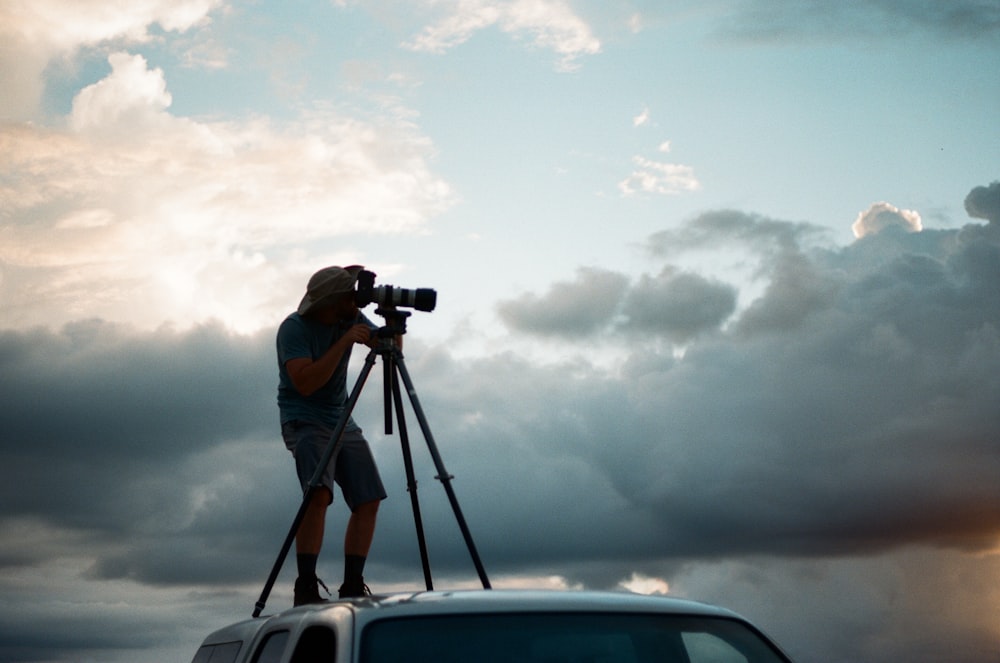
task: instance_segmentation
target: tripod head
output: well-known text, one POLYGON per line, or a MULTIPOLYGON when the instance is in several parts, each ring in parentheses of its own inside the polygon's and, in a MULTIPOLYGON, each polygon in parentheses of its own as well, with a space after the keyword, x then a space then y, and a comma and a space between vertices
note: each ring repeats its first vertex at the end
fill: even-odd
POLYGON ((387 323, 376 331, 375 336, 380 339, 392 339, 406 333, 406 320, 411 314, 411 312, 398 310, 392 306, 381 306, 376 309, 376 314, 384 318, 387 323))

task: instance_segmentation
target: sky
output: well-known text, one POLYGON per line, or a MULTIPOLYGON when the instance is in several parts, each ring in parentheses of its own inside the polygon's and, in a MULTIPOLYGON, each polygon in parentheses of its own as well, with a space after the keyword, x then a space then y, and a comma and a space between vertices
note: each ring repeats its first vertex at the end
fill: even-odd
MULTIPOLYGON (((409 317, 404 359, 482 560, 494 587, 627 589, 703 600, 738 610, 769 633, 799 662, 978 662, 1000 658, 1000 122, 1000 4, 993 0, 822 2, 815 0, 422 0, 232 1, 222 0, 0 0, 0 657, 4 661, 188 661, 207 632, 249 616, 301 499, 277 422, 274 331, 302 296, 309 274, 326 265, 364 264, 385 284, 438 291, 438 308, 409 317)), ((383 431, 381 371, 375 370, 354 413, 371 441, 388 490, 365 576, 375 592, 424 587, 398 438, 383 431)), ((476 587, 476 575, 412 414, 408 423, 436 588, 476 587)), ((337 496, 319 575, 338 585, 345 507, 337 496)), ((266 611, 289 607, 294 563, 285 565, 266 611)), ((352 382, 365 357, 355 352, 352 382)))

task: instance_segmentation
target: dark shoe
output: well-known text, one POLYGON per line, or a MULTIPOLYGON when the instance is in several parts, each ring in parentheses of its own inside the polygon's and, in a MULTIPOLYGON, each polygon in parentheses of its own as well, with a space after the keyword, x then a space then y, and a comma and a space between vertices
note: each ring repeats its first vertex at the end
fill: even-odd
POLYGON ((310 578, 297 578, 295 582, 294 591, 294 598, 293 605, 296 606, 327 602, 319 595, 319 586, 323 587, 329 596, 329 591, 325 584, 318 578, 314 576, 310 578))
POLYGON ((339 598, 350 598, 370 596, 372 593, 368 586, 362 581, 355 583, 344 583, 339 589, 339 598))

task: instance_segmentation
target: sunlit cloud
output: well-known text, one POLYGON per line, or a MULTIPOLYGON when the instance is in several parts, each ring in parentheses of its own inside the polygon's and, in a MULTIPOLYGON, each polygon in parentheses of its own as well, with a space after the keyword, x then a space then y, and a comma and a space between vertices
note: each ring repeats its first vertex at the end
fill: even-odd
POLYGON ((669 584, 665 580, 655 577, 651 577, 638 573, 633 573, 628 579, 619 583, 622 588, 635 593, 648 595, 657 594, 664 595, 669 593, 669 584))
POLYGON ((673 195, 700 190, 701 185, 694 174, 693 167, 681 164, 658 162, 636 155, 633 159, 636 168, 630 175, 619 183, 618 187, 623 196, 629 196, 641 193, 667 195, 673 195))
POLYGON ((476 32, 495 26, 503 32, 520 39, 526 36, 534 46, 555 52, 559 57, 556 68, 566 71, 577 69, 580 56, 598 54, 602 46, 585 21, 578 16, 567 3, 561 0, 450 0, 443 2, 432 2, 428 5, 445 14, 437 22, 426 27, 404 46, 415 51, 441 54, 469 40, 476 32))
POLYGON ((427 161, 433 146, 404 119, 362 121, 322 109, 306 112, 296 121, 281 125, 259 117, 235 121, 199 121, 170 115, 171 96, 161 70, 150 68, 142 56, 119 52, 109 56, 110 74, 76 94, 65 130, 16 124, 0 131, 0 144, 6 157, 0 169, 0 231, 3 235, 0 257, 8 266, 8 286, 32 275, 33 288, 10 287, 3 290, 8 321, 30 324, 82 315, 111 317, 151 325, 167 319, 186 324, 214 316, 246 329, 262 322, 261 293, 274 292, 277 283, 301 280, 306 274, 289 273, 313 257, 303 254, 279 270, 271 258, 302 250, 300 242, 322 251, 322 241, 349 234, 404 234, 425 232, 429 219, 453 203, 451 187, 430 172, 427 161))
POLYGON ((42 78, 46 67, 56 59, 72 54, 80 48, 116 40, 130 44, 147 42, 151 39, 150 28, 155 24, 167 31, 184 32, 208 21, 210 13, 222 4, 222 0, 147 0, 143 2, 110 3, 99 0, 11 0, 0 4, 0 87, 4 92, 0 97, 0 118, 27 119, 36 111, 44 88, 42 78))
POLYGON ((886 202, 873 203, 867 210, 860 213, 852 225, 852 231, 857 238, 876 233, 891 227, 901 228, 909 232, 920 232, 922 228, 922 221, 918 212, 911 210, 900 209, 886 202))

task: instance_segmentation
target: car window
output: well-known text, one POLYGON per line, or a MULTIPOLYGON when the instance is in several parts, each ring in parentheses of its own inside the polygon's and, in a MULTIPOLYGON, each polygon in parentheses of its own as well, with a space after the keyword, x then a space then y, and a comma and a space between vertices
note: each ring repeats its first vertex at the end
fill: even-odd
POLYGON ((380 620, 369 625, 362 634, 361 659, 363 663, 460 663, 468 661, 483 663, 604 663, 788 663, 786 659, 752 628, 739 620, 668 615, 568 613, 452 615, 380 620))
POLYGON ((306 629, 299 638, 290 663, 334 663, 336 654, 336 637, 334 632, 329 628, 321 626, 313 626, 306 629))
POLYGON ((203 645, 198 650, 192 660, 192 663, 207 663, 210 659, 214 646, 212 645, 203 645))
POLYGON ((252 660, 253 663, 278 663, 280 660, 288 641, 289 635, 289 631, 277 631, 267 635, 265 639, 257 649, 252 660))
POLYGON ((236 641, 227 643, 208 645, 200 647, 191 663, 234 663, 242 645, 242 641, 236 641))
POLYGON ((732 645, 721 638, 711 633, 703 632, 699 633, 685 633, 682 637, 688 657, 691 663, 747 663, 747 658, 732 645))

